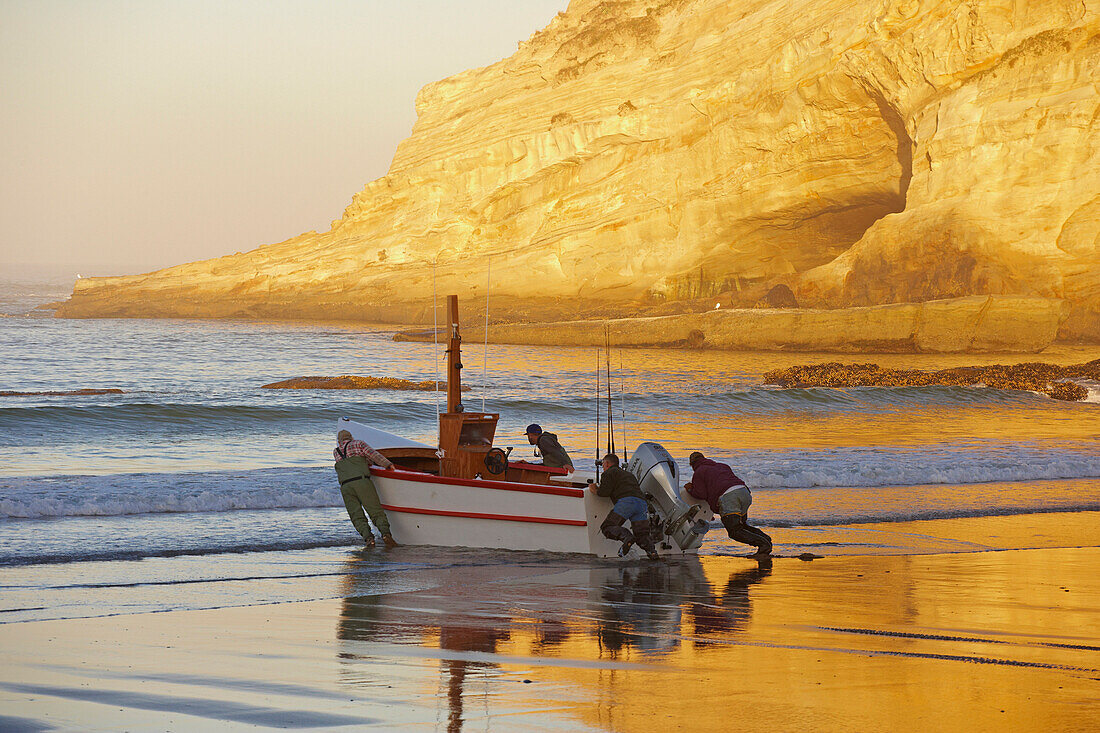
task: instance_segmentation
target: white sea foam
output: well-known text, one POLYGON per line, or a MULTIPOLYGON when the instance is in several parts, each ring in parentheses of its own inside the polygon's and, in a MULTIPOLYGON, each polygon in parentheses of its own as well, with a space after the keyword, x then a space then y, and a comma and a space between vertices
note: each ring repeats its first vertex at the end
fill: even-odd
POLYGON ((1088 389, 1088 394, 1084 401, 1091 403, 1100 403, 1100 383, 1089 380, 1080 383, 1088 389))
POLYGON ((38 497, 0 500, 0 516, 16 518, 34 518, 76 516, 111 516, 152 513, 174 513, 217 512, 250 509, 303 508, 341 506, 340 496, 331 490, 269 490, 245 495, 235 495, 222 492, 202 492, 185 496, 88 496, 82 501, 74 501, 70 498, 38 497))
MULTIPOLYGON (((178 474, 121 474, 101 476, 35 477, 0 478, 0 518, 97 517, 132 515, 339 507, 343 504, 331 467, 178 474)), ((759 451, 713 456, 731 464, 735 471, 751 488, 768 490, 827 489, 955 485, 1064 479, 1100 478, 1100 449, 1089 452, 1001 446, 972 450, 917 449, 908 451, 855 448, 781 454, 759 451)), ((683 472, 685 482, 690 475, 690 469, 683 472)))
POLYGON ((45 478, 16 478, 0 479, 0 517, 17 518, 32 518, 211 512, 246 510, 287 509, 343 506, 332 469, 273 469, 237 473, 215 472, 191 474, 134 474, 45 478))
POLYGON ((887 452, 870 449, 848 449, 823 452, 776 455, 745 455, 734 458, 735 471, 750 487, 771 488, 853 487, 908 486, 931 484, 962 484, 1060 479, 1100 478, 1100 452, 1090 454, 1064 450, 1040 450, 1030 449, 975 451, 920 450, 887 452))

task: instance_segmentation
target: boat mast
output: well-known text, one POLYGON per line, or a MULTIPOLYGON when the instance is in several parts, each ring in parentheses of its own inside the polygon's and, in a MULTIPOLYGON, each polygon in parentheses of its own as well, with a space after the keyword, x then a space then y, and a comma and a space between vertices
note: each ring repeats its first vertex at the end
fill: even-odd
POLYGON ((459 330, 458 295, 449 295, 448 300, 448 312, 451 330, 447 351, 447 413, 463 412, 461 401, 461 340, 459 330))

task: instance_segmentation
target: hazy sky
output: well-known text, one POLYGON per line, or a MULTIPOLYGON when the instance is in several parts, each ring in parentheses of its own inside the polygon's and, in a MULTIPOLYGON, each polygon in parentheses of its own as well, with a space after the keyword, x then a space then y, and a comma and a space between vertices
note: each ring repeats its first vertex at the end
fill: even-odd
POLYGON ((60 273, 127 274, 250 249, 312 230, 325 231, 364 184, 385 174, 398 142, 409 135, 415 118, 414 95, 424 84, 504 58, 569 4, 565 0, 157 0, 0 0, 0 276, 55 269, 60 273))

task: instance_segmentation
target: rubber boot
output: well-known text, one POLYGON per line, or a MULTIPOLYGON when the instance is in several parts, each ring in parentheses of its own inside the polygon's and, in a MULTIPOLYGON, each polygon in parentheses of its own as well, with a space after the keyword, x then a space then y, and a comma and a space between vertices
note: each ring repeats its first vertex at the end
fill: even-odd
POLYGON ((623 526, 627 519, 613 511, 607 515, 600 528, 602 534, 609 539, 632 544, 636 541, 634 535, 628 529, 623 526))
POLYGON ((759 529, 747 525, 742 514, 731 513, 722 516, 721 520, 727 531, 729 537, 737 541, 757 548, 757 554, 767 554, 771 552, 772 546, 771 538, 759 529))
POLYGON ((659 558, 653 542, 650 522, 647 518, 646 520, 632 521, 631 528, 637 543, 646 553, 649 560, 655 560, 659 558))

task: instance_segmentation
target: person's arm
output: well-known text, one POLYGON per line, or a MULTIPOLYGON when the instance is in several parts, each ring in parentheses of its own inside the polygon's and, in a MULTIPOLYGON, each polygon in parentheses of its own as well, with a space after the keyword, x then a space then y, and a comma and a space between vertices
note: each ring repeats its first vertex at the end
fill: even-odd
POLYGON ((612 469, 604 472, 601 482, 597 486, 595 493, 600 496, 605 497, 610 497, 618 482, 612 469))
POLYGON ((693 471, 692 480, 685 484, 685 488, 691 497, 702 500, 706 500, 706 493, 707 481, 705 467, 701 467, 693 471))
POLYGON ((372 465, 376 465, 387 469, 391 469, 394 467, 392 462, 383 455, 368 445, 364 443, 363 444, 365 448, 364 453, 365 457, 370 461, 372 465))
POLYGON ((372 459, 375 464, 380 466, 386 469, 392 469, 396 466, 387 458, 383 455, 374 450, 375 458, 372 459))
POLYGON ((589 478, 588 483, 588 487, 591 492, 598 496, 605 497, 609 497, 611 494, 613 483, 605 473, 602 481, 599 484, 589 478))

